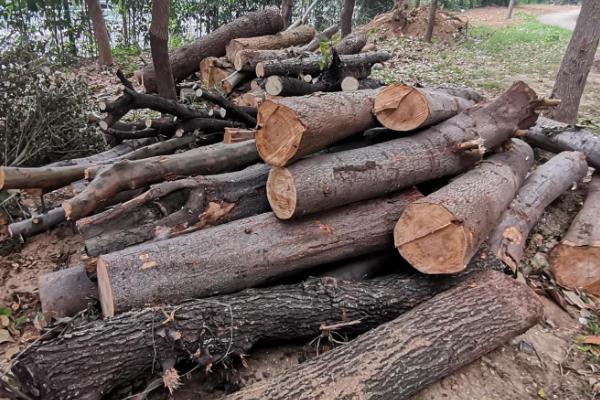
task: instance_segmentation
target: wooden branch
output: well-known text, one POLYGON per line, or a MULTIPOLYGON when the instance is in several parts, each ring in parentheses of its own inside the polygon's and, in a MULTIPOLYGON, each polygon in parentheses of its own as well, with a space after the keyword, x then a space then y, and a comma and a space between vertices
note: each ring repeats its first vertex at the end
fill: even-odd
POLYGON ((199 89, 196 91, 196 95, 207 101, 212 103, 218 105, 226 110, 227 116, 231 118, 239 121, 245 124, 249 127, 253 127, 256 126, 256 119, 251 116, 239 107, 233 104, 225 98, 213 92, 206 91, 206 90, 199 89))
POLYGON ((228 144, 237 143, 243 141, 255 139, 256 129, 228 128, 225 128, 224 136, 223 139, 223 143, 228 144))
POLYGON ((314 27, 307 25, 300 26, 271 35, 232 39, 226 47, 226 58, 233 63, 237 52, 248 49, 260 50, 279 49, 306 44, 312 40, 316 33, 314 27))
POLYGON ((307 51, 312 52, 318 49, 322 40, 329 39, 336 33, 340 30, 337 25, 332 25, 321 32, 316 34, 312 40, 307 44, 298 48, 298 50, 303 51, 307 51))

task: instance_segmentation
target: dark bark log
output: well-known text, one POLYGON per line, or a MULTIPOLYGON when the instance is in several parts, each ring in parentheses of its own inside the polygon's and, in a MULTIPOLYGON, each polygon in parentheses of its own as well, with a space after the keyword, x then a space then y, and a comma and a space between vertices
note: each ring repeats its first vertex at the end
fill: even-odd
POLYGON ((341 37, 343 38, 349 35, 352 31, 352 27, 353 13, 355 4, 355 0, 344 0, 343 3, 340 17, 341 37))
POLYGON ((596 0, 583 0, 581 8, 573 34, 567 48, 554 84, 551 97, 561 99, 561 105, 545 114, 550 118, 566 123, 575 123, 577 119, 577 114, 582 94, 597 51, 600 38, 600 3, 596 0))
POLYGON ((474 169, 465 173, 437 191, 407 206, 394 229, 394 242, 401 255, 414 267, 422 273, 433 274, 451 274, 464 270, 472 257, 494 227, 517 193, 534 161, 532 148, 524 142, 513 138, 506 151, 491 156, 477 165, 474 169))
POLYGON ((533 146, 538 147, 551 152, 572 151, 579 151, 585 154, 588 164, 596 169, 600 170, 600 136, 581 128, 568 125, 545 118, 540 117, 535 126, 528 129, 523 139, 533 146))
POLYGON ((256 151, 254 141, 250 141, 229 145, 218 144, 207 146, 168 156, 163 156, 134 161, 122 160, 101 171, 97 175, 84 191, 73 198, 62 203, 68 220, 76 220, 86 216, 93 212, 101 201, 110 197, 123 190, 130 189, 135 189, 149 184, 176 177, 197 174, 212 174, 243 167, 258 160, 258 155, 256 151))
MULTIPOLYGON (((220 57, 225 55, 225 48, 231 40, 237 38, 273 34, 280 31, 283 27, 283 19, 276 8, 269 8, 264 10, 249 13, 221 27, 188 45, 174 51, 170 57, 174 79, 177 83, 198 70, 200 61, 208 56, 220 57)), ((153 67, 147 66, 142 71, 143 84, 147 93, 156 91, 155 75, 153 67)))
POLYGON ((589 184, 588 191, 583 207, 573 221, 567 233, 559 244, 552 250, 550 260, 552 271, 558 283, 564 286, 574 288, 581 288, 597 296, 600 295, 600 177, 595 174, 589 184))
POLYGON ((428 385, 437 381, 495 349, 510 339, 526 331, 542 319, 543 307, 539 299, 531 289, 498 272, 489 271, 477 275, 455 287, 434 297, 394 320, 369 331, 348 344, 294 368, 269 381, 257 383, 227 397, 226 400, 327 399, 377 399, 386 400, 407 399, 428 385))
POLYGON ((255 133, 256 133, 255 129, 228 128, 226 128, 224 134, 223 143, 228 144, 237 143, 243 141, 255 139, 255 133))
POLYGON ((294 0, 283 0, 282 3, 281 7, 281 11, 283 22, 283 29, 285 29, 290 25, 292 17, 293 11, 294 0))
POLYGON ((149 32, 152 58, 155 75, 155 80, 158 94, 162 97, 173 100, 177 100, 177 96, 170 63, 169 59, 168 42, 169 14, 169 0, 152 0, 152 20, 149 32))
POLYGON ((39 294, 41 303, 42 311, 50 321, 50 317, 57 318, 68 316, 72 316, 87 308, 88 304, 96 302, 98 298, 98 292, 97 285, 91 281, 84 266, 81 265, 42 275, 39 280, 39 294))
POLYGON ((435 24, 437 5, 437 0, 431 0, 429 8, 429 12, 428 23, 424 39, 426 42, 431 43, 434 28, 435 24))
POLYGON ((290 223, 277 220, 272 213, 263 214, 187 235, 101 256, 98 261, 98 276, 102 309, 105 316, 111 316, 119 312, 148 304, 165 303, 176 303, 190 297, 206 297, 221 293, 233 292, 307 269, 320 264, 376 251, 389 246, 394 222, 408 202, 421 196, 414 189, 388 197, 351 205, 309 218, 290 223))
POLYGON ((579 152, 562 152, 537 168, 526 180, 516 196, 502 216, 500 222, 492 232, 488 240, 495 255, 510 267, 515 273, 523 257, 526 241, 531 230, 541 218, 546 207, 567 190, 586 176, 588 168, 584 155, 579 152))
POLYGON ((266 163, 276 166, 285 166, 301 157, 325 148, 335 142, 363 131, 377 123, 372 113, 373 103, 378 90, 363 90, 365 91, 331 93, 295 98, 282 98, 275 101, 271 100, 264 101, 259 108, 256 138, 257 149, 261 157, 266 163), (330 118, 333 114, 337 118, 330 118))
POLYGON ((175 131, 175 136, 182 136, 187 133, 205 132, 209 134, 205 135, 200 135, 210 142, 205 144, 215 143, 220 140, 218 135, 210 135, 210 133, 222 132, 227 128, 235 128, 244 127, 245 124, 238 122, 226 120, 221 120, 213 118, 196 118, 179 123, 175 131))
POLYGON ((98 61, 100 65, 113 65, 113 60, 110 42, 110 38, 107 31, 105 22, 99 0, 86 0, 86 4, 89 12, 92 23, 94 34, 98 48, 99 57, 98 61))
POLYGON ((235 56, 238 52, 245 49, 266 50, 279 49, 302 45, 308 43, 312 40, 316 33, 313 27, 308 25, 304 25, 296 28, 290 29, 271 35, 233 39, 226 47, 226 56, 229 61, 234 62, 235 56))
POLYGON ((286 168, 273 168, 267 184, 267 192, 272 209, 279 218, 287 219, 377 196, 440 177, 454 175, 472 167, 481 157, 480 151, 459 151, 460 144, 479 141, 486 148, 493 148, 510 138, 518 128, 530 126, 536 119, 535 107, 537 98, 534 92, 521 81, 491 103, 469 109, 448 120, 417 134, 359 149, 317 156, 301 160, 286 168))
POLYGON ((363 47, 367 44, 367 39, 365 34, 361 32, 355 32, 346 36, 338 43, 334 47, 336 53, 342 55, 349 55, 359 53, 363 47))
POLYGON ((234 119, 241 122, 245 124, 251 128, 255 127, 256 123, 256 119, 247 113, 246 111, 235 105, 225 98, 215 93, 209 91, 198 89, 195 94, 203 99, 219 106, 226 110, 226 114, 229 118, 234 119))
POLYGON ((314 51, 318 49, 322 40, 329 39, 339 30, 337 25, 332 25, 321 32, 315 35, 312 41, 307 44, 303 46, 299 47, 299 50, 304 51, 314 51))

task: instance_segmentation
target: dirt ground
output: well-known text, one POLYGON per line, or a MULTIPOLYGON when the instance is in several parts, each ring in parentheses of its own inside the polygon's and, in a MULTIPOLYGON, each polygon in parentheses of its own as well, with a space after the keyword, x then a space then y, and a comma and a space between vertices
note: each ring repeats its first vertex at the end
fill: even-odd
MULTIPOLYGON (((486 7, 484 8, 477 8, 458 13, 459 16, 468 20, 469 24, 474 25, 486 25, 494 27, 501 27, 518 22, 518 18, 506 19, 506 15, 507 11, 506 7, 486 7)), ((557 13, 565 11, 571 11, 580 8, 575 5, 562 5, 540 4, 525 4, 519 5, 514 9, 514 13, 523 12, 537 16, 550 13, 557 13)))

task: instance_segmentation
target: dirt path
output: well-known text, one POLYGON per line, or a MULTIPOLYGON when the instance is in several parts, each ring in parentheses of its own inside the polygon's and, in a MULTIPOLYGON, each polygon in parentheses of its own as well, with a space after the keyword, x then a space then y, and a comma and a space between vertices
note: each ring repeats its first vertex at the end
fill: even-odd
POLYGON ((580 11, 579 9, 566 12, 555 13, 542 15, 538 19, 540 22, 548 25, 552 25, 564 28, 570 30, 574 30, 576 23, 580 11))

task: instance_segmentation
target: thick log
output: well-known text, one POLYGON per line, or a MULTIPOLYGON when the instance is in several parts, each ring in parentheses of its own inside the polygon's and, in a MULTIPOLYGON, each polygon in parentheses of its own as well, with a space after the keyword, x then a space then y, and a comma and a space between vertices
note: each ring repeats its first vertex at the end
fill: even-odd
POLYGON ((258 157, 253 140, 241 143, 228 145, 220 143, 190 150, 185 152, 167 156, 152 157, 147 159, 134 161, 122 160, 105 169, 101 170, 85 190, 73 198, 65 201, 62 205, 69 220, 76 220, 91 214, 102 200, 110 198, 120 191, 128 189, 135 189, 149 184, 176 177, 197 174, 213 174, 243 167, 257 161, 258 157))
POLYGON ((433 274, 445 274, 456 273, 464 270, 472 257, 494 227, 515 196, 534 161, 532 148, 524 142, 514 138, 504 152, 490 156, 475 167, 439 190, 409 205, 402 214, 394 230, 394 242, 401 255, 414 267, 422 273, 433 274))
POLYGON ((274 96, 301 96, 311 94, 317 92, 327 92, 339 90, 341 89, 341 81, 332 82, 327 80, 320 80, 313 84, 297 78, 282 76, 271 76, 266 79, 265 89, 268 94, 274 96))
POLYGON ((394 221, 409 202, 421 196, 416 190, 410 190, 392 196, 355 204, 291 223, 280 221, 270 212, 172 239, 147 244, 101 256, 97 266, 101 303, 104 315, 109 317, 126 310, 148 304, 165 303, 176 303, 190 297, 206 297, 221 293, 233 292, 307 269, 320 264, 380 250, 390 245, 394 221))
POLYGON ((410 137, 405 137, 363 148, 331 154, 325 154, 301 160, 286 168, 272 168, 267 185, 267 192, 272 209, 279 218, 287 219, 377 196, 440 177, 454 175, 471 167, 482 157, 479 150, 459 150, 463 143, 479 143, 486 148, 493 148, 510 138, 517 129, 529 126, 535 121, 535 106, 537 99, 536 94, 523 83, 518 83, 489 104, 467 110, 450 119, 410 137))
POLYGON ((282 98, 275 101, 267 100, 260 105, 258 117, 256 139, 257 149, 261 157, 266 163, 276 166, 285 166, 301 157, 322 149, 340 140, 365 130, 373 126, 376 122, 372 113, 373 103, 378 90, 365 90, 363 91, 330 93, 294 98, 282 98), (337 118, 330 118, 333 114, 337 118))
POLYGON ((285 60, 297 57, 306 57, 313 54, 296 48, 288 48, 290 49, 272 50, 245 49, 237 52, 233 60, 233 65, 237 71, 246 71, 244 72, 254 73, 258 63, 268 61, 278 61, 285 60))
MULTIPOLYGON (((276 8, 268 8, 263 10, 249 13, 237 19, 198 39, 191 44, 178 49, 170 55, 171 64, 174 80, 178 82, 195 72, 199 67, 200 61, 209 56, 220 57, 225 55, 225 48, 232 39, 238 38, 272 34, 280 31, 283 27, 283 19, 276 8)), ((141 71, 142 81, 146 92, 156 92, 155 76, 153 67, 147 66, 141 71)))
POLYGON ((214 89, 216 85, 226 78, 236 70, 232 64, 224 58, 212 57, 205 57, 200 63, 200 73, 203 83, 210 89, 214 89))
POLYGON ((243 141, 255 139, 256 130, 254 129, 229 128, 225 128, 223 139, 223 143, 228 144, 237 143, 243 141))
POLYGON ((356 54, 360 52, 367 43, 367 39, 365 34, 361 32, 354 32, 346 36, 335 45, 334 48, 337 54, 344 55, 356 54))
POLYGON ((305 25, 270 35, 232 39, 226 47, 226 56, 229 61, 234 62, 237 52, 247 49, 262 50, 279 49, 302 45, 310 42, 316 34, 315 30, 312 26, 306 25, 305 25))
POLYGON ((546 118, 540 117, 536 125, 528 129, 523 139, 532 145, 552 152, 571 151, 579 151, 585 154, 588 164, 598 170, 600 170, 600 136, 581 128, 565 124, 546 118))
POLYGON ((85 240, 85 247, 88 255, 95 256, 120 250, 132 245, 151 240, 164 239, 185 233, 217 225, 266 212, 270 209, 266 198, 265 186, 269 168, 262 163, 239 171, 216 175, 191 177, 175 181, 165 182, 152 186, 150 190, 131 200, 102 213, 81 219, 77 223, 78 230, 85 240))
POLYGON ((72 267, 42 275, 39 280, 39 294, 41 303, 42 311, 47 317, 52 317, 56 318, 74 315, 80 311, 86 309, 89 303, 97 301, 98 297, 98 291, 97 286, 88 276, 86 269, 83 265, 72 267))
POLYGON ((543 315, 543 306, 536 294, 528 287, 496 271, 488 271, 476 275, 452 289, 438 295, 392 321, 384 324, 364 334, 348 344, 289 370, 269 381, 259 382, 225 398, 226 400, 343 399, 377 399, 386 400, 407 399, 428 385, 437 381, 495 349, 510 339, 526 331, 540 321, 543 315))
POLYGON ((449 95, 441 91, 423 88, 417 88, 402 84, 395 84, 385 87, 376 97, 373 110, 378 120, 383 126, 396 131, 405 132, 432 125, 447 119, 475 104, 474 102, 458 97, 449 95))
POLYGON ((540 166, 532 173, 528 177, 508 208, 501 217, 500 222, 490 235, 488 240, 495 255, 508 265, 515 273, 523 257, 526 241, 531 230, 541 218, 546 207, 574 184, 580 181, 587 175, 588 166, 582 152, 562 152, 540 166))
POLYGON ((595 295, 600 295, 600 176, 594 175, 588 186, 588 192, 583 207, 573 221, 567 233, 559 244, 552 250, 550 257, 551 269, 558 283, 564 286, 572 288, 581 288, 595 295))

